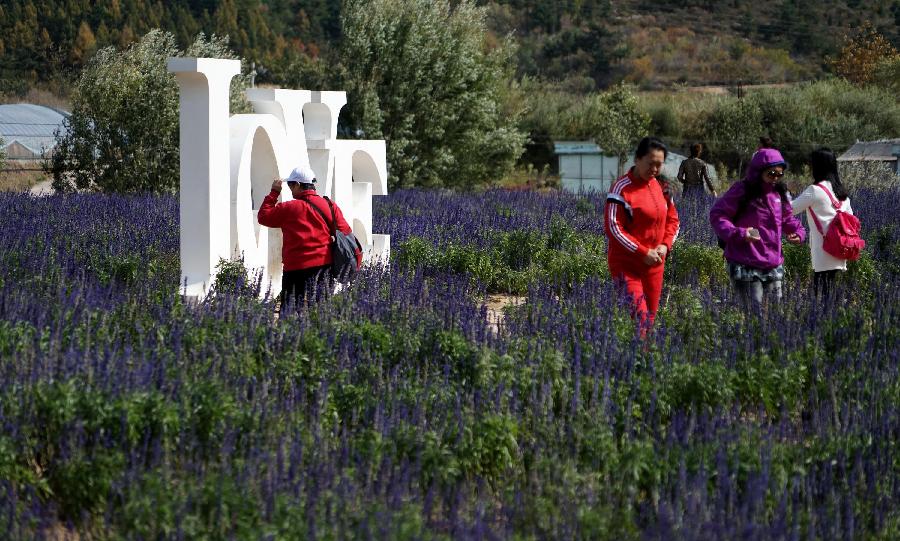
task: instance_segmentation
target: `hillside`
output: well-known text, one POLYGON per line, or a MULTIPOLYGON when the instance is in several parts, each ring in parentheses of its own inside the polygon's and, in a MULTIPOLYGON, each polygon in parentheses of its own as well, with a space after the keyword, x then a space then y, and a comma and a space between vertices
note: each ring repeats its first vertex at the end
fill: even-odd
POLYGON ((826 71, 826 57, 836 54, 845 35, 852 35, 867 20, 896 45, 900 42, 900 0, 855 1, 767 0, 758 1, 670 0, 653 1, 645 0, 561 2, 512 0, 504 2, 489 2, 492 23, 497 34, 514 33, 520 44, 519 66, 521 74, 556 79, 566 79, 574 89, 595 83, 601 86, 624 79, 648 88, 679 84, 698 85, 748 83, 777 83, 818 77, 826 71))
MULTIPOLYGON (((758 1, 650 0, 504 0, 477 2, 485 6, 489 25, 497 39, 511 34, 518 43, 518 74, 564 82, 571 90, 586 91, 624 79, 646 88, 662 88, 677 84, 691 85, 786 82, 815 78, 827 71, 826 58, 836 52, 843 37, 868 21, 896 45, 900 45, 900 0, 762 0, 758 1)), ((235 50, 257 66, 260 82, 284 82, 293 63, 325 53, 340 41, 340 2, 324 0, 176 0, 163 3, 146 0, 113 0, 106 2, 7 0, 0 5, 0 93, 21 95, 33 86, 55 86, 61 90, 97 49, 109 45, 124 46, 156 26, 173 32, 183 47, 199 32, 228 35, 235 50)))

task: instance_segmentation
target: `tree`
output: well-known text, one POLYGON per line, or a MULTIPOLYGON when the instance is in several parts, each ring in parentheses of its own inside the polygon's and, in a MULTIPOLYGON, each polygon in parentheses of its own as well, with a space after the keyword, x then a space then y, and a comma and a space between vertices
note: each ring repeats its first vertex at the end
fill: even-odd
POLYGON ((872 81, 875 76, 877 66, 883 61, 898 55, 898 50, 867 21, 855 37, 846 37, 845 42, 838 58, 831 61, 832 68, 836 74, 855 84, 866 84, 872 81))
POLYGON ((760 136, 764 133, 762 112, 757 102, 747 99, 736 99, 732 98, 721 102, 707 114, 700 139, 710 142, 713 151, 720 156, 727 156, 737 161, 739 172, 744 161, 756 147, 760 136))
POLYGON ((647 134, 650 126, 650 117, 643 110, 637 98, 627 85, 619 84, 607 91, 588 98, 583 106, 575 109, 574 113, 581 118, 575 122, 583 122, 583 127, 580 131, 586 132, 602 150, 618 157, 618 174, 622 176, 629 153, 634 150, 638 141, 647 134))
POLYGON ((888 90, 896 94, 900 94, 900 54, 896 54, 891 57, 883 60, 876 65, 873 80, 875 84, 888 90))
MULTIPOLYGON (((66 129, 58 136, 58 145, 47 167, 53 178, 53 188, 60 191, 91 190, 107 192, 175 192, 179 182, 179 104, 177 83, 166 67, 167 58, 181 55, 226 58, 235 58, 226 45, 226 40, 215 36, 208 39, 201 33, 185 53, 176 48, 173 34, 154 29, 123 52, 109 46, 100 50, 89 62, 76 83, 72 97, 73 112, 66 120, 66 129)), ((231 111, 236 112, 250 110, 242 91, 247 85, 247 76, 238 76, 231 84, 231 111)))
POLYGON ((366 138, 386 139, 391 187, 424 186, 466 187, 497 179, 512 168, 523 147, 525 136, 515 125, 520 111, 506 107, 505 94, 509 92, 513 73, 512 46, 507 41, 492 49, 487 46, 484 11, 469 0, 346 0, 342 22, 344 35, 339 54, 340 66, 339 84, 348 92, 348 104, 342 117, 351 132, 361 131, 366 138))
POLYGON ((95 36, 90 27, 86 22, 82 21, 70 53, 70 61, 76 65, 81 65, 93 54, 96 49, 97 43, 95 36))

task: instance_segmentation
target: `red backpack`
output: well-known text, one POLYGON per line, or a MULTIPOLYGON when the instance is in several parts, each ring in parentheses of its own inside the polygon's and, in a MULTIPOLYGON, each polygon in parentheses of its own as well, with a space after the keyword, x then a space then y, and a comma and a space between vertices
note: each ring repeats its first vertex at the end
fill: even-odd
POLYGON ((823 186, 816 184, 827 194, 837 214, 829 226, 827 232, 823 232, 822 225, 812 209, 808 209, 818 230, 823 237, 823 248, 825 252, 839 259, 855 261, 859 259, 861 251, 865 246, 865 241, 859 237, 860 221, 854 216, 841 210, 842 202, 834 198, 830 191, 823 186))

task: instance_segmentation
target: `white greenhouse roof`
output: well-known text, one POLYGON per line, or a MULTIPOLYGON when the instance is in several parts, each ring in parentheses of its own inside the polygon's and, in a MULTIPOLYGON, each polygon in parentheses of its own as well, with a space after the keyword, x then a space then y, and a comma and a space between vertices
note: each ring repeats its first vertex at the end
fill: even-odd
POLYGON ((57 130, 63 129, 63 121, 69 116, 67 112, 40 105, 26 104, 5 104, 0 106, 0 136, 3 140, 3 149, 8 148, 16 143, 34 153, 35 158, 41 157, 44 153, 54 148, 56 144, 55 134, 57 130))

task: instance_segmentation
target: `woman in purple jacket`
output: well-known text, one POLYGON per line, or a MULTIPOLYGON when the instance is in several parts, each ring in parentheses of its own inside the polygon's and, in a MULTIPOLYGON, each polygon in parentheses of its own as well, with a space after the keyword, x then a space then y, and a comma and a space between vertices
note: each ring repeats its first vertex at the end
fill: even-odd
POLYGON ((741 181, 734 183, 726 193, 716 201, 710 212, 711 225, 724 245, 724 254, 727 264, 728 273, 736 290, 746 300, 761 306, 765 295, 780 299, 782 294, 783 262, 781 239, 783 234, 790 243, 800 244, 807 234, 801 223, 793 214, 786 187, 782 180, 787 164, 778 150, 771 148, 761 148, 752 157, 745 176, 741 181))

